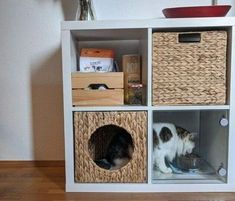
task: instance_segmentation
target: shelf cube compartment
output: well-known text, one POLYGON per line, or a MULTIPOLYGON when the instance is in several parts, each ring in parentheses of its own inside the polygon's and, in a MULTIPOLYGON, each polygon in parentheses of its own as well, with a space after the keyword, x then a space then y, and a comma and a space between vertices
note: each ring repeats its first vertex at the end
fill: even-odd
MULTIPOLYGON (((152 182, 155 183, 210 183, 226 183, 229 172, 227 165, 228 161, 228 143, 229 135, 228 137, 229 125, 229 112, 226 110, 195 110, 190 111, 155 111, 153 114, 153 127, 160 137, 158 138, 159 142, 153 139, 152 170, 152 182), (169 161, 167 157, 165 163, 172 171, 172 173, 166 173, 160 169, 156 159, 157 154, 156 151, 162 147, 160 142, 165 141, 165 145, 170 140, 174 139, 176 144, 174 146, 180 145, 180 143, 185 141, 187 137, 186 132, 193 134, 195 146, 191 153, 179 155, 177 152, 173 161, 169 161), (162 132, 167 130, 169 128, 172 135, 168 135, 167 139, 162 132), (163 127, 158 126, 158 131, 156 131, 155 123, 161 123, 163 127), (174 132, 177 133, 178 138, 175 138, 174 132), (165 123, 170 123, 171 125, 167 127, 165 123)), ((187 147, 184 143, 182 147, 187 147)), ((153 136, 157 133, 153 132, 153 136)), ((179 146, 177 150, 181 150, 179 146)))
MULTIPOLYGON (((84 48, 90 48, 112 50, 114 53, 114 57, 115 69, 119 72, 124 72, 124 76, 127 80, 128 75, 125 71, 125 66, 123 69, 124 58, 128 55, 137 55, 140 57, 139 59, 140 75, 136 76, 136 73, 132 73, 129 77, 133 82, 138 80, 143 86, 144 91, 142 94, 142 101, 141 105, 147 105, 148 101, 148 94, 144 92, 147 91, 149 86, 148 85, 148 29, 144 28, 128 29, 108 29, 72 30, 71 33, 70 49, 71 67, 71 72, 76 72, 80 70, 80 57, 81 53, 84 48), (134 79, 133 74, 135 77, 134 79)), ((116 105, 121 105, 119 100, 121 99, 119 90, 116 94, 112 95, 116 105)), ((111 92, 106 91, 103 95, 110 98, 111 92)), ((92 94, 85 94, 87 95, 92 98, 92 94)), ((103 107, 108 104, 102 104, 103 107)), ((128 65, 134 65, 129 63, 128 65)), ((125 104, 129 104, 127 101, 125 104)), ((77 104, 76 106, 81 106, 77 104)))
POLYGON ((129 112, 118 112, 114 111, 112 112, 74 112, 74 128, 75 134, 74 138, 75 152, 75 182, 80 183, 147 183, 147 111, 129 112), (100 165, 96 162, 104 161, 106 155, 106 151, 114 135, 114 133, 119 135, 120 133, 127 136, 127 139, 133 143, 133 149, 132 156, 126 164, 118 169, 111 169, 104 166, 105 164, 100 165))
POLYGON ((157 32, 153 33, 153 59, 152 57, 153 72, 152 95, 153 93, 152 105, 166 105, 189 104, 202 104, 206 105, 211 104, 222 105, 226 103, 226 93, 227 89, 226 87, 227 83, 226 79, 227 45, 227 31, 220 31, 212 30, 214 31, 184 32, 157 32))

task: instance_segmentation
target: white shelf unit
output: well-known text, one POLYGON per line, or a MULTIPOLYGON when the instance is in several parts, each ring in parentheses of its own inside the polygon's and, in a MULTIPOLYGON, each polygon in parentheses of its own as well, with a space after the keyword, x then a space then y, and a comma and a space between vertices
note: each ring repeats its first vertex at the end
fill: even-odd
POLYGON ((233 143, 235 142, 235 123, 235 105, 235 60, 234 56, 235 48, 235 17, 226 17, 224 18, 196 18, 174 19, 125 20, 105 21, 65 21, 61 23, 62 31, 63 82, 64 102, 64 122, 65 144, 66 178, 66 191, 69 192, 183 192, 218 192, 235 191, 235 147, 233 143), (154 31, 181 30, 199 30, 222 29, 228 31, 227 80, 227 101, 226 105, 190 105, 184 106, 180 105, 172 106, 152 106, 152 92, 152 34, 154 31), (148 178, 147 183, 140 184, 132 183, 76 183, 74 177, 74 145, 73 122, 73 112, 83 112, 86 111, 148 111, 148 170, 147 168, 148 178), (221 182, 209 179, 199 181, 197 180, 178 181, 170 180, 162 180, 159 182, 154 182, 152 178, 152 124, 154 120, 153 114, 156 112, 163 112, 166 111, 192 111, 227 111, 229 117, 227 161, 227 182, 221 182), (72 107, 71 80, 71 72, 77 71, 77 55, 80 48, 90 46, 94 47, 112 47, 117 53, 117 57, 120 62, 121 54, 134 53, 139 53, 142 57, 142 81, 147 85, 146 102, 143 106, 130 106, 126 105, 122 106, 92 107, 72 107))

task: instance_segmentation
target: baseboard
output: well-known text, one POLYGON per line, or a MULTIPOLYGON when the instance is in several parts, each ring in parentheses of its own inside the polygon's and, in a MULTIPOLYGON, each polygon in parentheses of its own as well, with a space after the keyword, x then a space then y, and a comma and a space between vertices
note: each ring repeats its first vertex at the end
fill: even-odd
POLYGON ((3 167, 64 167, 65 165, 65 161, 61 160, 57 161, 56 159, 56 161, 52 160, 48 161, 50 160, 37 160, 33 161, 0 161, 0 168, 3 167))

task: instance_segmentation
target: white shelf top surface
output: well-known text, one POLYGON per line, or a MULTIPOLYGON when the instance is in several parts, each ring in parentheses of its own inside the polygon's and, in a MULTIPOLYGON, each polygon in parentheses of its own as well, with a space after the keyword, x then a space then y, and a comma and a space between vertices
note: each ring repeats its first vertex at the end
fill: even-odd
POLYGON ((234 26, 235 24, 235 17, 209 17, 205 18, 162 18, 148 19, 126 20, 106 20, 84 21, 62 21, 61 24, 61 29, 64 30, 72 30, 103 29, 111 29, 134 28, 171 28, 196 27, 219 27, 234 26))
POLYGON ((199 106, 195 105, 182 105, 168 106, 170 105, 164 106, 134 106, 136 105, 131 106, 127 105, 122 105, 124 106, 88 106, 72 107, 72 111, 145 111, 149 110, 158 111, 172 111, 177 110, 181 111, 190 110, 228 110, 230 109, 229 105, 203 105, 199 106))

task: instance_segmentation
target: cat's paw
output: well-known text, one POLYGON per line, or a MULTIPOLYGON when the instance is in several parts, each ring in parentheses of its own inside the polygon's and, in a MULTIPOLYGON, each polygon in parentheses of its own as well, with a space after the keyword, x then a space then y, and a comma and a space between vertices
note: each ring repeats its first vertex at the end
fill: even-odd
POLYGON ((161 172, 165 173, 166 174, 171 174, 172 173, 172 169, 168 167, 167 169, 167 167, 162 169, 161 168, 161 172))

